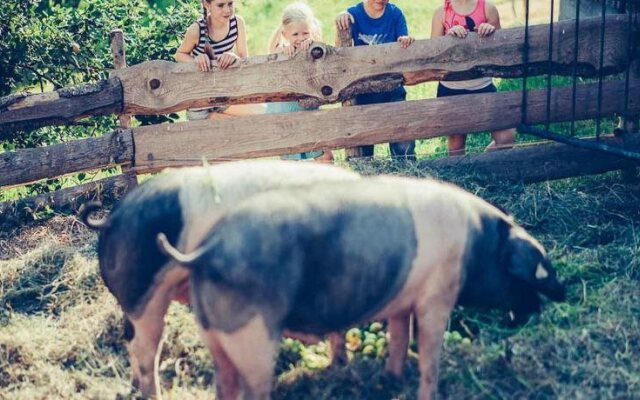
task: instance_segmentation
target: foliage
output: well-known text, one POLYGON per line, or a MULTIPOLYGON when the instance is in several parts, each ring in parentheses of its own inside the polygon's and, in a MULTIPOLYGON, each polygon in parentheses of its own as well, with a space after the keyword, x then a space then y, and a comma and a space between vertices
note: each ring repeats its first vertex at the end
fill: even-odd
MULTIPOLYGON (((35 88, 43 91, 106 79, 113 64, 109 32, 116 28, 124 30, 127 63, 134 64, 153 59, 171 60, 185 28, 199 11, 195 1, 176 0, 164 9, 150 7, 144 0, 84 0, 77 2, 41 2, 37 0, 7 0, 0 9, 0 20, 9 22, 0 28, 3 39, 0 43, 0 53, 8 56, 0 58, 0 96, 14 91, 35 88)), ((78 127, 49 127, 30 132, 18 132, 13 134, 1 146, 6 150, 51 144, 81 137, 99 135, 115 127, 115 119, 110 117, 84 119, 78 127)), ((146 118, 148 122, 176 120, 177 115, 166 117, 146 118)))
POLYGON ((171 59, 177 47, 180 36, 197 11, 195 2, 189 1, 179 7, 170 6, 164 11, 149 7, 143 0, 84 0, 76 7, 65 7, 54 3, 44 10, 38 10, 39 0, 8 0, 0 11, 9 22, 6 34, 3 34, 2 49, 3 54, 9 54, 11 58, 1 60, 2 75, 6 80, 0 88, 0 94, 5 95, 17 86, 26 87, 37 85, 43 87, 52 85, 54 89, 106 78, 113 62, 111 53, 109 31, 118 28, 123 29, 126 40, 127 61, 132 64, 151 59, 171 59))

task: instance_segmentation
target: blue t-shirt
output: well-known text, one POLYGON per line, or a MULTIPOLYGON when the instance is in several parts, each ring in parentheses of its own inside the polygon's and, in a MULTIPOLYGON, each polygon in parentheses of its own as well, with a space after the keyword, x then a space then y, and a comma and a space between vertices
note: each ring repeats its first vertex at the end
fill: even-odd
POLYGON ((352 15, 354 19, 351 29, 355 46, 368 45, 374 45, 393 42, 397 41, 398 37, 408 35, 408 30, 406 20, 401 10, 396 6, 388 3, 382 16, 378 18, 371 18, 366 12, 362 2, 347 9, 348 13, 352 15))
MULTIPOLYGON (((347 12, 353 16, 354 22, 351 27, 351 31, 355 46, 369 45, 373 45, 396 42, 399 36, 408 36, 408 30, 406 20, 402 11, 395 5, 388 3, 382 16, 378 18, 371 18, 366 12, 364 6, 362 2, 347 9, 347 12)), ((402 86, 390 92, 365 94, 356 96, 355 101, 356 104, 369 104, 403 100, 406 93, 402 86)))

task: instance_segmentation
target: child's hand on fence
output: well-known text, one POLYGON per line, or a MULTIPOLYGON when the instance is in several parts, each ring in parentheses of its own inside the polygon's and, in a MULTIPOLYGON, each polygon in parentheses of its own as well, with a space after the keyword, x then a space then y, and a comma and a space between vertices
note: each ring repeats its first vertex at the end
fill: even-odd
POLYGON ((350 25, 354 23, 354 17, 350 14, 348 12, 344 11, 339 14, 336 18, 336 24, 338 29, 341 30, 345 30, 349 29, 350 25))
POLYGON ((402 48, 406 48, 410 46, 414 41, 414 40, 412 37, 408 36, 399 36, 397 40, 400 44, 402 48))
POLYGON ((467 31, 465 27, 461 25, 456 25, 452 27, 449 30, 448 34, 451 35, 461 38, 465 38, 467 35, 467 31))
POLYGON ((224 70, 234 63, 239 57, 235 54, 231 52, 227 52, 218 56, 217 59, 219 68, 224 70))
POLYGON ((476 31, 480 37, 485 37, 491 35, 496 30, 495 26, 492 25, 488 23, 481 23, 476 29, 476 31))
POLYGON ((292 45, 284 45, 282 48, 283 53, 288 57, 291 58, 296 52, 296 48, 292 45))
POLYGON ((314 41, 310 38, 307 38, 302 41, 296 46, 296 50, 300 51, 304 51, 308 50, 313 42, 314 41))
POLYGON ((201 71, 205 72, 209 71, 210 67, 210 61, 209 57, 205 54, 200 54, 194 58, 194 61, 201 71))

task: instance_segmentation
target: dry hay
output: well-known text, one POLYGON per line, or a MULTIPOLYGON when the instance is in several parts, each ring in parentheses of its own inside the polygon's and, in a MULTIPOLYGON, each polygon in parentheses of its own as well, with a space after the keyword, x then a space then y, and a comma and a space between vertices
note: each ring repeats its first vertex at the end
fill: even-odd
MULTIPOLYGON (((614 172, 603 176, 529 185, 480 184, 466 177, 449 177, 469 190, 507 209, 514 217, 544 243, 561 275, 568 283, 568 302, 560 304, 547 304, 543 313, 519 329, 508 328, 501 313, 482 314, 467 310, 457 310, 450 326, 461 334, 446 339, 441 361, 439 393, 446 398, 632 398, 640 392, 640 239, 637 231, 640 218, 640 186, 623 182, 614 172)), ((0 398, 22 399, 45 398, 132 398, 128 380, 128 362, 121 337, 122 329, 120 312, 98 277, 94 234, 78 224, 74 216, 59 216, 44 224, 30 226, 3 235, 0 240, 3 255, 0 265, 0 398)), ((391 380, 382 373, 382 360, 357 354, 348 367, 325 367, 327 354, 318 347, 305 347, 301 352, 282 351, 277 363, 279 375, 273 396, 277 399, 413 399, 419 381, 415 355, 411 355, 402 381, 391 380)), ((171 306, 160 370, 166 397, 184 399, 211 398, 215 375, 208 352, 201 346, 193 318, 184 306, 171 306)), ((412 164, 368 162, 354 167, 367 173, 388 172, 407 175, 425 175, 412 164)))

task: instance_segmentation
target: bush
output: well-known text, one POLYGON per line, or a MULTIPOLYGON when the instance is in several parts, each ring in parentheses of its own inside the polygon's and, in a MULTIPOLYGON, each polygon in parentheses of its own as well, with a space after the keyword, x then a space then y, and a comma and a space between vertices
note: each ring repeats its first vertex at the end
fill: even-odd
MULTIPOLYGON (((0 96, 5 96, 12 92, 29 90, 34 88, 44 91, 106 79, 113 66, 109 32, 118 27, 124 31, 127 63, 131 65, 150 60, 171 60, 185 30, 199 13, 199 2, 191 0, 174 0, 172 5, 162 8, 151 6, 144 0, 90 0, 72 1, 6 0, 0 8, 0 19, 3 23, 0 27, 0 55, 0 96)), ((6 132, 0 135, 0 146, 6 150, 50 144, 87 136, 99 136, 115 127, 115 119, 102 117, 82 120, 82 129, 71 127, 43 128, 33 132, 6 132)))

